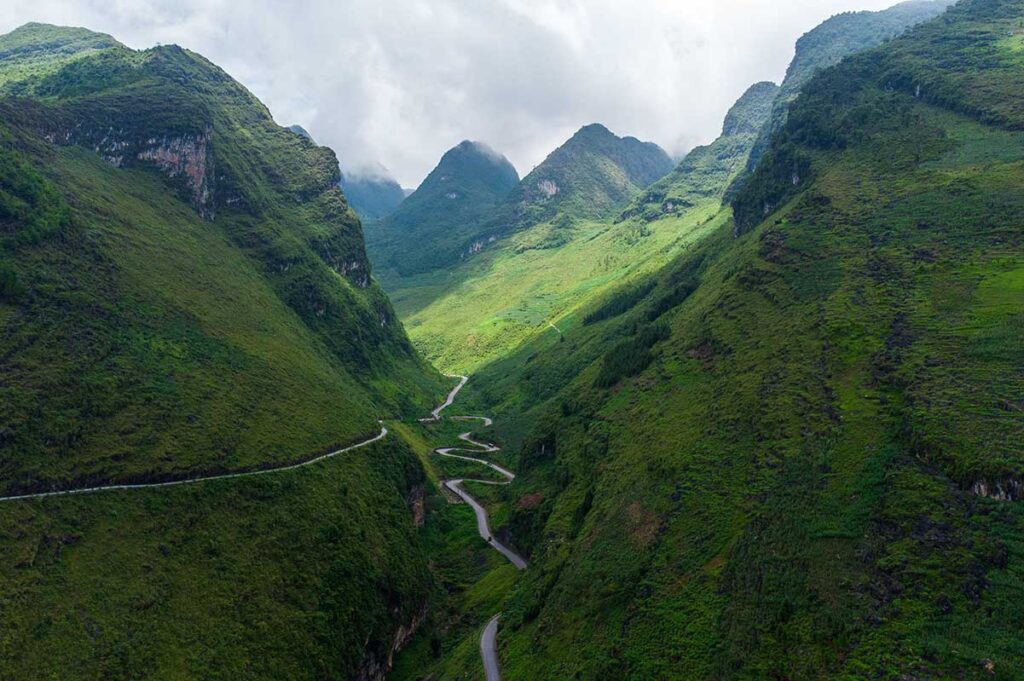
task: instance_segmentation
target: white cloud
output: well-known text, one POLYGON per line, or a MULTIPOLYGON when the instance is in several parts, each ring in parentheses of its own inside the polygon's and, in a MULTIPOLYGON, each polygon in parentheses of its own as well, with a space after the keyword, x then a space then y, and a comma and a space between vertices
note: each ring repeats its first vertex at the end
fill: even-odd
POLYGON ((484 141, 508 156, 524 175, 581 125, 600 121, 615 132, 655 141, 675 155, 716 136, 727 108, 753 81, 781 79, 798 36, 838 11, 885 8, 894 0, 614 0, 255 0, 6 0, 0 8, 0 33, 31 20, 83 26, 108 33, 136 49, 173 41, 215 61, 259 96, 282 124, 300 123, 320 142, 335 148, 344 166, 354 167, 379 162, 390 168, 404 185, 416 185, 448 148, 466 138, 484 141))

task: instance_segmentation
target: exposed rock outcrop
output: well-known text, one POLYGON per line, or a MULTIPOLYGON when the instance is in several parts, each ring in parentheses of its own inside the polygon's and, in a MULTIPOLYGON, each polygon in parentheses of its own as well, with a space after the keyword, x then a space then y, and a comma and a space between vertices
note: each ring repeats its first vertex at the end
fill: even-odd
POLYGON ((976 495, 981 497, 1003 501, 1018 501, 1024 498, 1024 480, 1013 478, 1006 478, 993 481, 983 479, 976 481, 971 487, 971 492, 976 495))
POLYGON ((134 161, 153 164, 169 177, 182 179, 192 204, 206 220, 214 218, 213 156, 209 148, 210 128, 199 134, 171 134, 133 139, 122 129, 108 128, 101 130, 79 124, 74 126, 43 131, 43 136, 51 143, 63 146, 76 145, 91 149, 110 165, 118 168, 124 167, 134 161))
POLYGON ((192 203, 202 211, 208 208, 212 212, 212 191, 210 185, 212 158, 208 150, 208 138, 205 134, 197 136, 150 138, 146 147, 137 153, 136 157, 140 160, 154 162, 168 177, 184 177, 191 194, 192 203))
MULTIPOLYGON (((353 681, 384 681, 388 673, 392 669, 395 655, 405 647, 422 625, 427 616, 427 609, 425 604, 407 624, 399 624, 387 652, 368 650, 353 681)), ((368 640, 365 647, 369 647, 370 642, 368 640)))
POLYGON ((425 486, 421 484, 413 487, 407 498, 407 502, 412 512, 413 520, 415 527, 421 527, 424 525, 426 516, 425 509, 425 486))

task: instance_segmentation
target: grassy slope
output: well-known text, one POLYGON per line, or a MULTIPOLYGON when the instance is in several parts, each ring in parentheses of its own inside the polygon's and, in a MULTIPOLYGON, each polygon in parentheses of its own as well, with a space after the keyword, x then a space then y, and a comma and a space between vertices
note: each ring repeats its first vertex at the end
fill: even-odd
MULTIPOLYGON (((656 287, 626 312, 588 325, 574 320, 564 343, 545 338, 480 374, 486 401, 499 405, 499 427, 529 424, 509 501, 540 493, 541 505, 513 513, 508 524, 521 547, 532 548, 531 570, 506 613, 502 648, 507 674, 514 678, 946 678, 992 678, 983 663, 991 660, 995 678, 1017 678, 1024 662, 1019 634, 1024 555, 1019 504, 986 500, 969 491, 978 480, 1019 481, 1022 461, 1021 297, 1024 139, 1013 129, 1020 58, 1010 37, 1024 8, 1019 2, 969 2, 954 15, 824 77, 786 127, 811 171, 770 218, 735 241, 730 223, 656 277, 656 287), (927 81, 948 107, 973 108, 971 118, 878 87, 899 71, 927 81), (671 336, 645 351, 638 332, 653 325, 667 325, 671 336), (841 149, 807 143, 832 129, 853 132, 841 149), (608 370, 620 377, 611 390, 594 387, 608 370), (677 292, 692 280, 701 283, 688 297, 677 292)), ((792 159, 777 148, 767 161, 788 178, 792 159)))
POLYGON ((365 652, 386 660, 398 623, 411 621, 427 598, 430 581, 404 494, 423 476, 414 456, 393 439, 346 457, 284 475, 132 493, 114 493, 33 503, 6 504, 0 513, 0 608, 4 613, 0 634, 1 679, 101 678, 106 679, 311 679, 356 677, 365 652))
MULTIPOLYGON (((713 229, 713 217, 720 207, 724 190, 742 168, 775 91, 768 83, 752 87, 729 113, 726 133, 710 145, 696 149, 673 171, 636 198, 621 221, 546 219, 515 234, 452 271, 442 271, 405 280, 390 292, 415 344, 445 370, 470 372, 508 354, 532 338, 557 333, 549 324, 562 325, 564 317, 608 290, 661 266, 713 229)), ((582 189, 573 196, 567 189, 556 210, 574 212, 576 203, 588 203, 584 189, 600 181, 579 179, 582 189)), ((560 166, 571 166, 565 155, 578 153, 579 139, 560 155, 560 166)), ((523 183, 556 176, 541 167, 523 183)), ((613 202, 606 197, 601 204, 605 213, 613 202)), ((617 196, 621 201, 636 193, 636 189, 617 196)), ((572 186, 563 175, 557 176, 563 186, 572 186)))
POLYGON ((455 275, 444 272, 418 278, 412 286, 392 292, 394 303, 416 345, 443 370, 470 372, 510 352, 533 337, 558 333, 547 324, 561 325, 564 314, 626 279, 654 269, 711 229, 708 220, 717 208, 714 202, 704 202, 680 218, 671 218, 650 224, 583 222, 560 228, 544 223, 508 238, 500 246, 465 264, 455 275))
POLYGON ((141 54, 114 47, 28 82, 27 92, 82 93, 5 101, 8 171, 31 175, 45 196, 31 205, 24 200, 33 187, 14 188, 4 194, 5 229, 3 270, 17 283, 4 302, 2 345, 9 379, 2 388, 6 486, 29 488, 76 480, 132 479, 191 470, 236 468, 294 459, 374 433, 379 416, 426 408, 442 385, 415 356, 378 288, 362 288, 367 266, 358 225, 330 180, 338 172, 332 155, 273 125, 260 104, 206 61, 170 47, 141 54), (193 86, 177 94, 207 119, 217 174, 210 199, 199 209, 217 216, 208 222, 184 199, 193 193, 141 162, 114 169, 78 146, 55 147, 36 136, 38 125, 67 125, 86 138, 96 115, 125 118, 127 145, 141 137, 189 136, 203 122, 181 121, 158 107, 161 87, 175 93, 174 72, 191 73, 193 86), (63 206, 60 221, 33 218, 53 205, 63 206), (89 80, 111 71, 126 72, 112 83, 89 80))
MULTIPOLYGON (((0 466, 5 492, 113 480, 140 480, 280 464, 376 434, 378 418, 426 412, 447 386, 415 356, 380 289, 365 285, 368 270, 359 225, 338 189, 334 155, 276 126, 260 103, 202 57, 171 47, 138 53, 115 45, 98 51, 46 59, 20 51, 3 91, 31 97, 3 99, 0 132, 0 345, 0 466), (213 158, 206 195, 133 156, 153 140, 205 140, 213 158), (40 136, 41 129, 57 139, 80 143, 55 147, 40 136), (108 166, 99 156, 125 155, 121 168, 108 166)), ((414 453, 394 437, 301 472, 178 488, 4 504, 0 508, 1 678, 349 678, 386 664, 397 634, 420 615, 432 584, 407 502, 424 480, 414 453)), ((34 26, 28 32, 45 46, 65 33, 62 29, 34 26)), ((17 34, 0 40, 0 47, 32 42, 17 34)))

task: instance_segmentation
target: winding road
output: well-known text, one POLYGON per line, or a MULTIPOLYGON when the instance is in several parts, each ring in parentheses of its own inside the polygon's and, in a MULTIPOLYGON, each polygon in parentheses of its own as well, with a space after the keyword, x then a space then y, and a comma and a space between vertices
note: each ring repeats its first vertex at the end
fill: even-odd
MULTIPOLYGON (((484 459, 453 453, 460 452, 475 454, 486 454, 501 451, 498 446, 473 440, 471 431, 458 435, 459 439, 475 448, 453 447, 435 449, 436 454, 449 458, 481 464, 505 477, 505 482, 461 478, 444 480, 443 485, 454 493, 473 509, 476 517, 479 536, 520 570, 525 570, 528 562, 493 536, 489 523, 489 517, 485 508, 463 488, 463 483, 470 482, 491 485, 508 485, 516 478, 514 473, 499 465, 484 459)), ((486 681, 500 681, 500 671, 496 642, 499 614, 490 619, 482 632, 480 646, 486 681)), ((433 411, 431 417, 421 420, 425 422, 435 422, 441 419, 441 412, 452 404, 458 394, 468 381, 467 376, 450 376, 461 380, 449 394, 445 402, 433 411)), ((450 417, 454 421, 480 420, 486 428, 494 423, 489 417, 477 416, 450 417)))
POLYGON ((297 463, 276 467, 233 473, 219 474, 162 482, 131 484, 114 484, 57 491, 33 493, 12 496, 0 497, 0 501, 9 501, 64 496, 81 495, 109 491, 146 489, 189 485, 204 482, 259 476, 294 470, 313 465, 336 456, 364 447, 381 440, 388 435, 388 429, 381 424, 381 430, 376 436, 341 449, 297 463))
MULTIPOLYGON (((453 453, 486 454, 498 452, 500 448, 494 445, 473 440, 471 431, 459 435, 460 440, 474 448, 458 447, 439 448, 434 451, 441 456, 482 465, 496 472, 506 479, 502 482, 462 478, 444 480, 443 485, 473 509, 476 517, 479 536, 520 570, 526 569, 528 562, 492 535, 487 510, 463 488, 463 483, 470 482, 492 485, 509 485, 515 478, 515 474, 502 466, 481 458, 453 453)), ((114 484, 0 497, 0 502, 89 494, 110 491, 121 491, 181 486, 213 481, 260 476, 300 469, 372 444, 385 438, 389 430, 381 423, 381 430, 376 436, 332 452, 297 463, 272 468, 204 476, 161 482, 133 484, 114 484)), ((496 645, 499 614, 490 619, 482 632, 480 647, 487 681, 501 681, 496 645)), ((459 383, 451 390, 442 404, 433 410, 430 417, 421 419, 422 423, 441 421, 441 413, 453 404, 458 394, 469 380, 467 376, 451 376, 460 379, 459 383)), ((452 421, 481 421, 484 427, 491 427, 493 420, 482 416, 451 416, 452 421)))

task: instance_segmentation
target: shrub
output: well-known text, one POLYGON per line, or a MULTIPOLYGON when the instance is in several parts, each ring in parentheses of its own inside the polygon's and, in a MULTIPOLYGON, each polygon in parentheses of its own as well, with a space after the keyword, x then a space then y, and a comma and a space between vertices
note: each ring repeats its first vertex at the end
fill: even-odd
POLYGON ((670 330, 666 324, 653 324, 645 327, 633 337, 617 344, 604 356, 600 372, 595 382, 596 387, 607 388, 616 384, 624 378, 636 375, 648 367, 653 360, 651 349, 659 341, 667 339, 670 335, 670 330))
POLYGON ((633 308, 648 294, 652 291, 655 285, 655 280, 650 280, 639 285, 620 290, 615 293, 595 310, 584 317, 583 324, 589 325, 621 315, 633 308))

